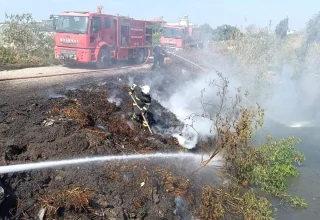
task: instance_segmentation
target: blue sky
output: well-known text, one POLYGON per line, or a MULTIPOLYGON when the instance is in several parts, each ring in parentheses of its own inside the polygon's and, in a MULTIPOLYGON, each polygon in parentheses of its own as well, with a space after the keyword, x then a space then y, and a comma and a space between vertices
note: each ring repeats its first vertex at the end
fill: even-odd
POLYGON ((162 16, 169 22, 175 22, 180 17, 187 14, 192 22, 201 24, 207 22, 213 27, 223 24, 239 25, 254 24, 261 26, 268 26, 271 19, 273 29, 279 21, 289 15, 289 24, 291 29, 300 29, 304 27, 309 18, 320 10, 320 0, 260 0, 196 0, 192 1, 174 0, 160 0, 156 1, 148 0, 92 0, 88 1, 82 0, 20 0, 19 3, 14 3, 8 0, 0 0, 0 21, 4 21, 4 13, 32 13, 34 18, 38 20, 48 18, 50 14, 57 14, 64 10, 76 10, 95 11, 97 5, 103 5, 105 14, 115 14, 128 15, 135 18, 151 19, 162 16))

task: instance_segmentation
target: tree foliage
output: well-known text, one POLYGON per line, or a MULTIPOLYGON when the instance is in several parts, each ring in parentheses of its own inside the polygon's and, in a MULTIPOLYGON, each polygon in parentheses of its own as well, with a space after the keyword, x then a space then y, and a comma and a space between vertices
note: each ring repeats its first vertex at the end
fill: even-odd
MULTIPOLYGON (((229 167, 240 182, 246 182, 246 185, 251 184, 251 185, 260 187, 262 190, 271 194, 287 200, 290 203, 292 203, 292 197, 287 195, 287 181, 289 177, 297 177, 299 174, 296 165, 301 165, 305 158, 303 154, 294 148, 300 143, 300 140, 293 137, 289 137, 285 139, 275 140, 268 136, 268 140, 260 146, 255 148, 238 148, 236 153, 238 156, 234 158, 234 159, 229 167)), ((306 205, 301 199, 301 202, 293 205, 297 206, 306 207, 306 205)))
POLYGON ((2 40, 0 47, 0 57, 2 66, 10 66, 19 68, 22 67, 41 66, 55 63, 54 56, 54 36, 47 32, 43 31, 43 27, 42 27, 33 19, 32 14, 27 13, 27 14, 16 15, 12 15, 5 14, 5 20, 4 24, 1 28, 2 40))
POLYGON ((213 29, 213 39, 217 41, 219 41, 235 39, 237 34, 238 35, 241 34, 241 31, 236 27, 229 25, 225 24, 221 26, 216 27, 218 28, 213 29))
POLYGON ((153 40, 153 44, 156 45, 160 44, 160 40, 161 34, 160 32, 154 32, 152 35, 153 40))
POLYGON ((155 23, 153 23, 152 28, 153 35, 152 33, 153 44, 156 45, 160 44, 160 40, 161 34, 162 24, 157 22, 155 23))
POLYGON ((309 67, 307 61, 314 58, 319 56, 319 52, 318 52, 314 50, 320 47, 316 44, 320 44, 320 11, 311 18, 309 20, 306 25, 306 34, 304 43, 302 44, 300 48, 297 48, 296 53, 300 63, 299 72, 303 73, 309 67))
POLYGON ((276 27, 275 32, 277 36, 281 38, 285 38, 287 35, 287 33, 289 29, 289 21, 288 17, 280 21, 278 25, 276 27))
POLYGON ((38 25, 33 19, 31 14, 11 15, 5 14, 5 22, 2 29, 3 41, 11 45, 20 50, 28 52, 40 46, 42 46, 38 44, 40 40, 41 42, 41 37, 38 31, 38 25))
POLYGON ((203 32, 204 34, 208 34, 212 35, 213 34, 213 30, 211 26, 208 24, 206 23, 202 25, 201 24, 200 28, 203 32))
POLYGON ((320 41, 320 11, 312 17, 307 23, 306 28, 306 33, 307 37, 306 42, 307 44, 311 44, 311 43, 315 42, 319 43, 320 41))
POLYGON ((152 24, 152 27, 153 33, 157 33, 161 31, 162 25, 161 23, 157 22, 156 22, 152 24))

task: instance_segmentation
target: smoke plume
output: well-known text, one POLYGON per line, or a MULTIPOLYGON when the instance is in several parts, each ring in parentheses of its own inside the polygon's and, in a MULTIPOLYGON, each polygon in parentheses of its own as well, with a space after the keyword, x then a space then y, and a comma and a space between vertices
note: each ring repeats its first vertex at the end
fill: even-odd
MULTIPOLYGON (((185 124, 182 132, 171 134, 179 140, 179 143, 187 149, 195 148, 199 140, 214 135, 214 130, 212 129, 213 121, 203 117, 190 118, 191 115, 209 115, 214 117, 216 112, 216 108, 221 101, 217 94, 219 86, 211 86, 214 79, 219 85, 219 76, 211 69, 216 69, 222 73, 223 77, 227 77, 229 81, 227 99, 233 100, 237 93, 237 88, 241 87, 254 95, 242 101, 247 104, 252 105, 258 103, 265 111, 265 121, 272 120, 278 123, 288 126, 315 126, 315 120, 318 116, 319 80, 309 70, 298 79, 293 79, 295 69, 289 64, 283 64, 273 67, 274 71, 265 72, 265 77, 272 77, 272 80, 267 79, 262 83, 257 80, 259 75, 251 66, 244 70, 241 66, 243 75, 239 74, 239 65, 230 58, 209 54, 199 65, 204 65, 210 71, 192 74, 181 67, 180 78, 171 78, 170 74, 170 70, 153 73, 148 77, 145 78, 139 83, 151 85, 151 96, 160 102, 160 104, 175 114, 179 120, 185 124)), ((137 80, 129 78, 131 84, 137 80)))

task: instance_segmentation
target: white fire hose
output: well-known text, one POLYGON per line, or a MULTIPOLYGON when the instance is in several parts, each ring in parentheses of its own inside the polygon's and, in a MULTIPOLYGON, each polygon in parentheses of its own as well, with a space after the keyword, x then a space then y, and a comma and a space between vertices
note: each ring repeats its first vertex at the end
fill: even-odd
POLYGON ((166 53, 167 53, 175 56, 179 58, 192 64, 196 66, 204 71, 208 71, 208 70, 197 64, 187 59, 176 54, 172 52, 170 52, 166 50, 165 49, 166 53))

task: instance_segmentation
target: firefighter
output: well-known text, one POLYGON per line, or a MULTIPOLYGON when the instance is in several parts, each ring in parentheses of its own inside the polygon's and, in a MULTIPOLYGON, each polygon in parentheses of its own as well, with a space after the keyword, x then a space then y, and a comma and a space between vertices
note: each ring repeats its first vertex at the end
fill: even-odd
POLYGON ((133 108, 134 112, 132 116, 132 120, 135 120, 142 124, 142 126, 146 127, 148 126, 148 122, 144 120, 142 116, 147 120, 147 112, 148 112, 151 101, 151 96, 149 95, 150 87, 147 85, 140 87, 139 87, 135 84, 133 84, 130 89, 129 95, 132 96, 135 101, 133 101, 133 108))
POLYGON ((154 58, 154 62, 152 66, 152 71, 157 65, 158 62, 160 67, 164 67, 164 59, 167 55, 167 54, 163 47, 158 45, 154 47, 153 52, 154 58))

